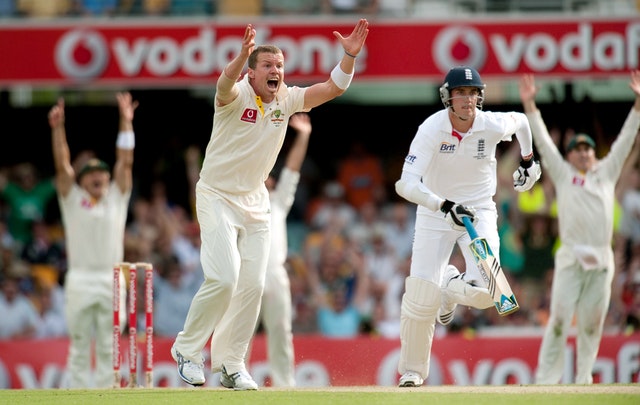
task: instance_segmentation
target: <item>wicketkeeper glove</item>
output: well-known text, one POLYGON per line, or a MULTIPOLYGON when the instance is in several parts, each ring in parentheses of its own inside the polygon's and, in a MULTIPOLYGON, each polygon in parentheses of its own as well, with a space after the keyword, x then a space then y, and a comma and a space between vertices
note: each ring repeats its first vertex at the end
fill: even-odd
POLYGON ((541 178, 541 167, 538 161, 535 161, 533 158, 527 161, 523 160, 520 161, 520 166, 513 174, 514 189, 519 192, 523 192, 531 189, 536 182, 541 178))
POLYGON ((460 205, 446 199, 441 208, 441 211, 445 214, 445 218, 454 230, 465 231, 466 229, 463 222, 462 218, 467 216, 474 225, 477 223, 476 210, 472 207, 460 205))

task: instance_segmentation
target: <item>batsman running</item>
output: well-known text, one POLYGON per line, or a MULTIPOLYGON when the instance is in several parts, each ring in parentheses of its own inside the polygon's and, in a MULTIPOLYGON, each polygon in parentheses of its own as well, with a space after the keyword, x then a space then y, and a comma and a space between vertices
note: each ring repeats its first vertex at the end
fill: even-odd
POLYGON ((491 112, 482 110, 485 87, 478 72, 473 67, 462 66, 452 68, 446 75, 439 91, 444 108, 427 118, 419 127, 405 159, 401 177, 396 183, 396 192, 405 199, 418 205, 410 275, 406 278, 401 307, 401 351, 398 367, 400 388, 421 386, 429 373, 430 353, 437 319, 442 325, 452 322, 457 304, 483 309, 493 307, 494 303, 469 248, 470 240, 462 219, 468 218, 479 234, 485 238, 493 252, 499 252, 499 239, 497 227, 497 212, 493 197, 497 188, 496 147, 501 141, 511 141, 514 133, 519 142, 522 159, 513 176, 515 190, 522 192, 530 189, 540 177, 541 169, 533 154, 532 136, 526 116, 518 112, 491 112), (461 274, 457 268, 448 263, 456 243, 465 257, 466 272, 461 274))

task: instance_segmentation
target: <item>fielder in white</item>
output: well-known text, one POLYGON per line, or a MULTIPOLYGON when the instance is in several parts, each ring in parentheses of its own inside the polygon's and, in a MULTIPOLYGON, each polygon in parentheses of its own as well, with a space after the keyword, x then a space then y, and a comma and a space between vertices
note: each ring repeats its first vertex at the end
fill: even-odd
POLYGON ((596 157, 594 140, 586 134, 577 134, 568 145, 565 160, 550 136, 535 102, 537 90, 533 76, 527 75, 520 80, 520 95, 525 112, 530 121, 535 143, 546 171, 554 185, 557 199, 559 234, 561 245, 556 254, 551 294, 550 315, 543 337, 539 353, 535 382, 539 384, 559 384, 564 372, 564 383, 571 383, 570 370, 564 370, 565 346, 570 328, 575 314, 577 330, 577 352, 575 384, 589 384, 593 382, 592 369, 596 359, 610 302, 612 283, 615 270, 612 246, 615 187, 621 173, 624 163, 632 149, 640 126, 640 71, 632 71, 630 85, 636 96, 634 104, 618 136, 606 157, 600 160, 596 157))
POLYGON ((473 67, 454 67, 448 72, 440 89, 440 96, 445 108, 427 118, 419 127, 405 160, 401 177, 396 183, 396 192, 409 201, 418 204, 410 274, 406 279, 401 308, 401 351, 398 367, 400 387, 422 386, 429 373, 430 356, 436 320, 445 325, 451 323, 457 303, 481 309, 495 306, 468 247, 470 239, 461 220, 466 216, 474 223, 479 234, 485 237, 494 252, 499 252, 499 242, 496 207, 493 199, 497 182, 495 153, 497 145, 503 141, 511 141, 514 132, 520 145, 522 159, 513 176, 515 189, 521 192, 530 189, 540 177, 540 165, 533 159, 532 140, 528 121, 523 113, 481 111, 485 87, 478 72, 473 67), (465 257, 466 272, 461 274, 458 269, 448 263, 456 243, 465 257))
POLYGON ((194 297, 182 331, 177 336, 171 350, 172 356, 176 360, 180 377, 189 384, 197 386, 205 384, 203 349, 211 338, 211 372, 221 372, 220 383, 225 387, 240 390, 257 390, 257 385, 246 370, 245 356, 259 316, 270 245, 270 209, 269 194, 265 183, 281 149, 289 120, 294 113, 309 110, 343 94, 349 86, 353 76, 356 57, 361 51, 369 31, 367 19, 361 19, 347 38, 334 30, 334 35, 344 49, 344 53, 327 81, 306 87, 287 86, 284 82, 284 55, 280 49, 271 45, 255 46, 256 29, 247 24, 239 53, 224 69, 217 81, 212 132, 196 188, 196 211, 201 230, 201 259, 205 280, 194 297), (246 63, 249 67, 243 78, 238 80, 246 63))
POLYGON ((296 137, 287 154, 285 164, 276 180, 273 176, 269 176, 267 183, 271 206, 271 246, 270 250, 260 316, 262 323, 267 335, 267 357, 269 362, 272 381, 272 385, 276 387, 295 387, 295 365, 292 326, 292 305, 290 283, 285 263, 287 258, 288 248, 287 226, 286 220, 293 204, 300 177, 300 170, 305 157, 312 128, 309 116, 304 113, 297 113, 290 117, 289 124, 296 132, 296 137))
MULTIPOLYGON (((70 343, 67 366, 71 388, 110 388, 113 383, 112 354, 113 302, 113 266, 123 260, 124 248, 124 234, 129 201, 132 189, 132 171, 135 141, 132 123, 137 104, 128 93, 117 93, 120 117, 119 131, 116 143, 116 160, 113 170, 113 181, 107 163, 97 159, 90 159, 76 175, 70 160, 70 151, 66 138, 64 104, 62 98, 50 111, 48 117, 52 132, 52 148, 56 173, 55 179, 65 236, 68 261, 68 267, 64 283, 65 307, 70 343), (92 358, 91 347, 95 336, 96 379, 91 381, 92 358)), ((121 274, 121 308, 125 308, 126 293, 124 276, 121 274)), ((121 311, 121 325, 126 322, 126 311, 121 311)))

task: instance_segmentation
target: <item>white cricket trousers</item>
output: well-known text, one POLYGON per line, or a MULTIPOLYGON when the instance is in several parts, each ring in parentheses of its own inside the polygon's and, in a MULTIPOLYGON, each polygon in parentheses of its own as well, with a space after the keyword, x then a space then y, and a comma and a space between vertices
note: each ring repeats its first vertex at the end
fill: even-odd
POLYGON ((295 365, 292 326, 292 304, 290 283, 286 268, 282 265, 268 267, 261 311, 261 319, 267 335, 267 351, 273 387, 295 387, 295 365))
POLYGON ((244 361, 259 315, 270 243, 270 218, 267 188, 248 195, 236 196, 222 195, 200 182, 196 188, 196 209, 201 231, 201 259, 204 276, 204 281, 193 299, 182 330, 178 335, 175 342, 176 349, 187 359, 196 362, 202 362, 202 351, 211 337, 211 369, 213 373, 220 371, 223 364, 230 375, 245 368, 244 361))
MULTIPOLYGON (((113 268, 105 268, 103 272, 87 271, 69 269, 65 281, 65 314, 67 321, 70 342, 67 363, 70 388, 110 388, 113 384, 113 342, 112 338, 113 326, 113 268), (92 373, 92 343, 95 337, 95 373, 92 373)), ((126 288, 124 275, 120 273, 120 319, 121 331, 125 330, 126 314, 126 288)))
MULTIPOLYGON (((559 384, 564 374, 563 383, 591 384, 593 381, 592 370, 596 360, 603 332, 604 322, 609 308, 614 270, 612 259, 607 270, 584 270, 576 261, 574 265, 560 268, 556 265, 552 282, 550 316, 544 332, 538 358, 538 364, 535 377, 535 384, 559 384), (576 341, 576 370, 575 381, 571 381, 572 370, 565 370, 565 345, 575 314, 577 334, 576 341)), ((557 255, 568 254, 566 249, 561 247, 557 255)))

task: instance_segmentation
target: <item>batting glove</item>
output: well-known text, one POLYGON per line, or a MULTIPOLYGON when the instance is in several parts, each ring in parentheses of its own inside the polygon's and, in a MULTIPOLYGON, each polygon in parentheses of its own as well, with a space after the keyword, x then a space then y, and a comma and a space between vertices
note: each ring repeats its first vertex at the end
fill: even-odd
POLYGON ((468 217, 474 226, 477 222, 476 214, 476 210, 472 207, 460 205, 446 199, 441 208, 441 211, 445 214, 445 218, 454 230, 465 231, 466 229, 463 222, 462 217, 468 217))
POLYGON ((514 189, 519 192, 523 192, 531 189, 536 182, 541 178, 541 167, 538 161, 535 161, 533 158, 527 161, 521 159, 519 168, 513 173, 514 189))

